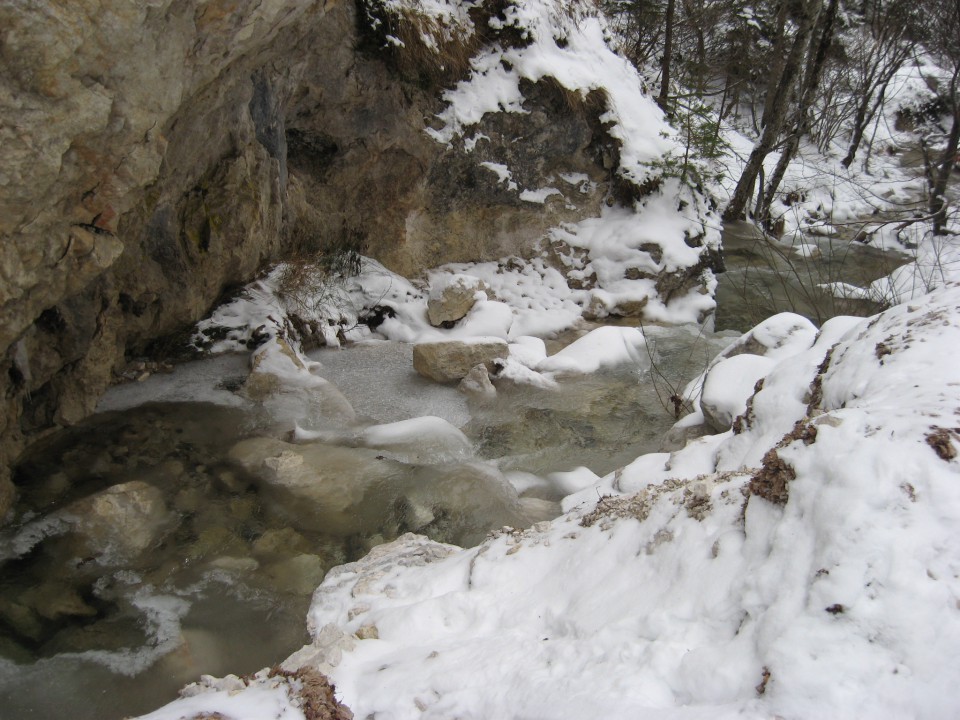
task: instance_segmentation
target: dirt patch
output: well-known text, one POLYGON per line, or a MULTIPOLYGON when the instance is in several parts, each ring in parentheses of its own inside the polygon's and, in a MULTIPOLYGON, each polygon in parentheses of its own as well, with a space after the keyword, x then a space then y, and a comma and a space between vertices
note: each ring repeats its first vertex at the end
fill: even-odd
POLYGON ((761 682, 755 687, 757 695, 761 695, 765 694, 766 688, 769 681, 771 677, 771 673, 768 667, 764 666, 762 669, 762 675, 761 682))
POLYGON ((732 425, 732 430, 735 435, 740 434, 747 430, 752 428, 753 422, 755 418, 753 410, 754 398, 763 388, 765 378, 760 378, 755 384, 753 393, 747 400, 746 407, 744 413, 736 417, 732 425))
POLYGON ((952 441, 953 437, 959 435, 958 430, 954 430, 938 427, 932 427, 931 430, 925 437, 927 443, 942 460, 947 461, 954 459, 957 455, 957 451, 952 441))
MULTIPOLYGON (((748 471, 726 471, 710 474, 699 475, 691 479, 682 479, 670 478, 657 485, 650 486, 632 495, 618 496, 603 496, 592 510, 581 518, 580 523, 581 527, 590 527, 599 523, 602 530, 609 529, 615 520, 621 518, 632 518, 642 522, 648 517, 650 511, 663 495, 674 493, 673 503, 684 508, 689 516, 697 520, 703 520, 714 507, 711 499, 713 487, 745 476, 748 471)), ((721 491, 721 498, 728 498, 728 491, 721 491)))
POLYGON ((764 455, 761 468, 752 477, 748 485, 750 494, 759 496, 777 505, 785 505, 789 497, 788 484, 797 477, 792 467, 780 458, 775 448, 771 449, 764 455))
POLYGON ((633 518, 641 522, 646 519, 653 504, 662 492, 676 490, 683 486, 683 481, 669 479, 660 486, 645 489, 633 495, 623 496, 602 496, 592 510, 581 518, 580 523, 581 527, 590 527, 601 522, 601 528, 606 528, 609 521, 621 518, 633 518), (669 485, 665 490, 659 490, 669 485))
POLYGON ((809 445, 815 442, 818 432, 816 426, 801 420, 794 424, 794 428, 783 437, 774 448, 770 450, 764 455, 761 467, 752 477, 748 486, 749 494, 758 495, 778 505, 785 505, 789 496, 788 484, 797 477, 793 468, 780 457, 777 451, 797 440, 803 441, 804 445, 809 445))
POLYGON ((835 346, 830 348, 827 352, 818 368, 817 373, 810 386, 809 391, 809 395, 806 415, 811 418, 821 406, 823 397, 822 392, 822 385, 823 377, 829 368, 835 346))

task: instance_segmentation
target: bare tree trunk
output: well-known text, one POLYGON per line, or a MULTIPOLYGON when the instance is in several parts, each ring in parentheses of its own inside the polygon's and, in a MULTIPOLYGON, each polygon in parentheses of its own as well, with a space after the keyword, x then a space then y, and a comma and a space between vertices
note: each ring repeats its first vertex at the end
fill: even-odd
POLYGON ((801 63, 817 12, 820 0, 810 0, 802 5, 799 27, 794 37, 775 91, 775 97, 767 112, 761 137, 752 150, 736 187, 732 198, 722 218, 728 221, 742 218, 760 170, 766 157, 775 148, 786 119, 793 88, 800 73, 801 63))
POLYGON ((666 112, 668 107, 668 101, 670 77, 670 72, 674 23, 675 0, 668 0, 666 9, 664 43, 663 55, 661 65, 661 84, 659 96, 657 102, 660 108, 666 112))
POLYGON ((770 205, 781 183, 787 168, 794 157, 799 146, 800 140, 809 130, 811 123, 810 108, 813 103, 833 37, 834 25, 838 7, 838 0, 831 0, 826 11, 821 13, 817 21, 816 34, 816 44, 811 46, 795 114, 794 128, 787 138, 776 167, 764 192, 764 201, 759 214, 760 218, 765 224, 769 223, 769 211, 770 205))
POLYGON ((946 223, 947 205, 945 194, 952 170, 957 161, 958 144, 960 146, 960 108, 957 104, 955 99, 952 125, 947 144, 938 164, 933 167, 933 185, 931 190, 930 211, 933 216, 933 231, 936 236, 946 234, 946 223))
POLYGON ((769 69, 769 78, 764 98, 764 104, 761 118, 760 127, 765 127, 768 115, 775 98, 779 83, 776 79, 782 77, 785 59, 784 49, 786 42, 786 26, 789 4, 788 0, 780 0, 776 22, 776 28, 773 42, 774 48, 772 65, 769 69))

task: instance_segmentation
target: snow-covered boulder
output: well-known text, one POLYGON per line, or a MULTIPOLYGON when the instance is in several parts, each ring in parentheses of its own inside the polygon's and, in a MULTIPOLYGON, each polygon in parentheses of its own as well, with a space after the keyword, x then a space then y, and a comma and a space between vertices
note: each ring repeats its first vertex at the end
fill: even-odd
POLYGON ((609 326, 605 326, 593 330, 553 355, 539 361, 535 369, 540 372, 572 374, 587 374, 603 369, 627 364, 642 368, 649 365, 649 358, 644 350, 645 341, 642 332, 636 328, 609 326))
POLYGON ((432 325, 438 327, 451 324, 465 317, 477 301, 477 293, 484 293, 481 298, 486 300, 486 284, 478 278, 468 275, 457 274, 450 276, 441 276, 444 281, 432 286, 427 305, 428 319, 432 325))
POLYGON ((414 368, 420 375, 438 382, 449 382, 462 379, 478 364, 486 365, 488 371, 493 369, 495 360, 506 359, 509 353, 507 342, 499 338, 479 337, 474 339, 419 343, 414 346, 413 357, 414 368))
POLYGON ((753 394, 757 384, 777 363, 770 358, 751 354, 741 354, 729 357, 714 365, 707 371, 703 384, 700 405, 706 423, 717 432, 723 432, 729 429, 735 418, 745 412, 748 400, 753 394))
POLYGON ((766 319, 742 335, 709 362, 703 373, 685 388, 683 395, 694 407, 694 414, 699 420, 689 416, 678 422, 664 446, 668 448, 682 447, 686 439, 697 437, 709 432, 723 432, 729 429, 736 418, 744 413, 759 381, 780 361, 808 350, 818 338, 818 330, 810 320, 794 313, 783 312, 766 319))
POLYGON ((783 312, 772 316, 764 320, 743 335, 719 355, 714 363, 741 354, 750 354, 775 359, 780 359, 800 353, 812 346, 817 337, 818 331, 815 325, 808 319, 795 313, 783 312))

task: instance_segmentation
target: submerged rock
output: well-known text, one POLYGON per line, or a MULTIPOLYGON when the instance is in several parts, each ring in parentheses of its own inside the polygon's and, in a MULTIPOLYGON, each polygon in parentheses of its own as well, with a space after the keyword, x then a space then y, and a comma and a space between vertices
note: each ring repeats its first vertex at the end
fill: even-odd
POLYGON ((352 432, 311 432, 298 429, 293 436, 298 441, 316 441, 376 449, 393 459, 406 463, 431 464, 461 460, 473 454, 473 445, 465 435, 448 421, 436 416, 424 416, 395 422, 375 425, 352 432))
POLYGON ((468 546, 480 543, 491 529, 503 526, 525 527, 529 524, 514 488, 500 471, 490 465, 477 462, 422 467, 403 480, 403 497, 409 510, 400 517, 402 529, 413 530, 443 541, 468 546))
POLYGON ((159 539, 171 526, 174 518, 167 508, 161 490, 140 480, 116 485, 75 503, 68 507, 64 514, 74 521, 73 529, 84 537, 90 551, 101 556, 101 560, 109 562, 138 555, 159 539))
POLYGON ((290 558, 271 564, 264 569, 265 574, 271 579, 273 588, 285 592, 301 595, 309 595, 322 581, 327 570, 327 566, 321 557, 313 554, 301 553, 290 558))
POLYGON ((528 524, 514 489, 500 472, 491 466, 477 462, 418 465, 401 463, 365 448, 348 448, 324 444, 296 445, 268 438, 252 438, 238 443, 230 452, 231 457, 256 476, 264 487, 263 499, 299 527, 339 537, 379 535, 382 542, 409 529, 460 544, 473 544, 480 541, 490 529, 504 525, 522 526, 528 524))
POLYGON ((328 445, 295 445, 271 438, 253 438, 240 442, 231 449, 230 457, 252 473, 265 487, 264 499, 290 518, 300 527, 339 536, 373 531, 382 520, 388 502, 385 498, 379 502, 373 500, 365 505, 364 500, 369 490, 376 485, 386 483, 403 470, 401 464, 378 458, 376 451, 360 448, 346 448, 328 445))
POLYGON ((253 554, 259 557, 267 557, 281 555, 291 552, 304 552, 308 550, 310 545, 308 540, 294 529, 289 528, 271 529, 264 532, 253 544, 253 554))
POLYGON ((413 357, 414 368, 420 375, 438 382, 449 382, 465 378, 476 365, 482 364, 490 371, 495 360, 505 360, 508 356, 508 343, 498 338, 479 338, 469 341, 452 341, 420 343, 414 346, 413 357))

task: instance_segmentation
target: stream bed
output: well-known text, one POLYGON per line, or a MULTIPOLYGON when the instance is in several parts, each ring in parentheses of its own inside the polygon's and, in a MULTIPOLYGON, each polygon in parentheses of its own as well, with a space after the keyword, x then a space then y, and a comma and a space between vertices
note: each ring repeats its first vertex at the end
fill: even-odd
MULTIPOLYGON (((675 418, 660 401, 695 376, 737 333, 711 334, 700 328, 648 327, 648 355, 635 365, 561 379, 558 388, 539 388, 502 382, 495 400, 479 401, 417 375, 412 368, 412 345, 374 341, 310 354, 355 409, 357 418, 346 424, 321 423, 328 435, 320 441, 291 445, 289 428, 304 413, 303 397, 290 404, 253 402, 240 393, 249 363, 244 356, 224 356, 182 365, 171 374, 111 388, 93 417, 36 445, 15 470, 21 493, 14 522, 0 533, 0 703, 4 720, 61 716, 106 720, 143 713, 174 698, 179 688, 203 674, 249 673, 280 661, 308 640, 304 620, 312 591, 331 567, 363 557, 372 547, 413 529, 442 541, 471 545, 504 524, 524 525, 560 514, 559 500, 581 483, 656 449, 675 418), (312 473, 335 472, 364 488, 337 517, 338 496, 286 498, 263 480, 258 454, 276 459, 296 455, 312 473), (470 443, 467 449, 426 445, 409 448, 359 447, 355 439, 364 429, 418 418, 421 427, 460 428, 470 443)), ((552 350, 564 346, 591 328, 584 326, 551 342, 552 350)))

